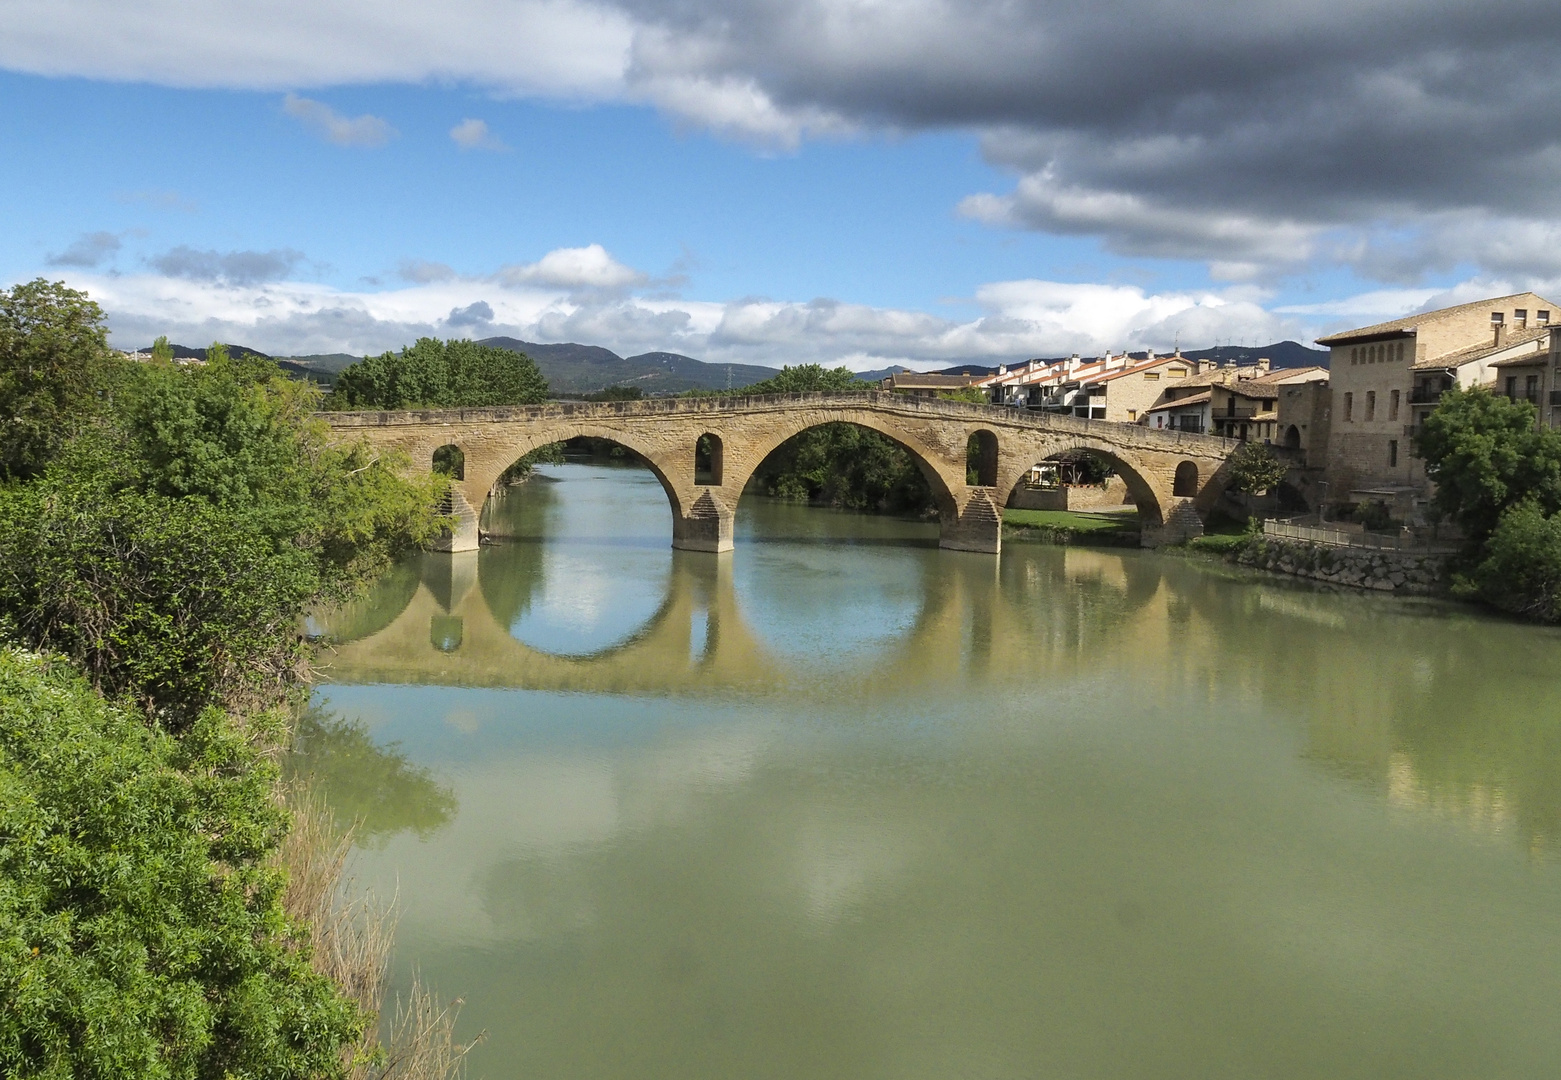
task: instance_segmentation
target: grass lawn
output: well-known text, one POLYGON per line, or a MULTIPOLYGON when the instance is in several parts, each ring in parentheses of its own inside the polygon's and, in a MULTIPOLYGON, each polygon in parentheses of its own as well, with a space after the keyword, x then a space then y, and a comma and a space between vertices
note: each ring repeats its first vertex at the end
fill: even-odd
POLYGON ((1139 531, 1139 520, 1136 513, 1084 513, 1072 511, 1032 510, 1006 508, 1002 511, 1004 524, 1012 527, 1063 530, 1080 534, 1101 533, 1135 533, 1139 531))

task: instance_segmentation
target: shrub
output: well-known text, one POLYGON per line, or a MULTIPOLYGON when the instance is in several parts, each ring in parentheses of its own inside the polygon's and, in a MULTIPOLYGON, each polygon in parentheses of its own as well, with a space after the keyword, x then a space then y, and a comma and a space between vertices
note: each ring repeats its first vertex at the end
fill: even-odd
POLYGON ((1484 557, 1473 572, 1473 580, 1481 597, 1501 609, 1545 623, 1561 622, 1561 515, 1546 516, 1536 503, 1526 502, 1504 512, 1484 548, 1484 557))
POLYGON ((179 727, 209 704, 267 698, 293 679, 303 658, 296 624, 321 584, 317 565, 306 550, 276 543, 251 521, 197 498, 174 499, 131 491, 109 492, 88 484, 57 486, 34 484, 0 491, 0 608, 23 641, 70 656, 109 695, 129 694, 179 727))
POLYGON ((330 1077, 343 1075, 342 1051, 360 1037, 367 1018, 323 977, 310 971, 300 937, 280 909, 284 875, 265 863, 289 824, 272 795, 276 773, 216 710, 206 711, 180 741, 149 728, 141 717, 102 702, 80 678, 35 655, 0 649, 0 1074, 57 1078, 330 1077))

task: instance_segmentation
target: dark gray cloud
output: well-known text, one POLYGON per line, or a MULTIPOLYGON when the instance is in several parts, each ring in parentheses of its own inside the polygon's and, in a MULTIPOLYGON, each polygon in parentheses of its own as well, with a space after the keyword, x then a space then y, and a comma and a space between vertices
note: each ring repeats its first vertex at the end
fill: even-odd
POLYGON ((250 285, 285 278, 304 258, 304 253, 291 249, 277 249, 263 252, 250 250, 223 252, 196 249, 181 245, 148 260, 150 265, 165 275, 201 281, 221 281, 235 285, 250 285))
POLYGON ((462 308, 452 309, 444 322, 451 327, 461 327, 480 328, 492 323, 494 316, 493 308, 485 301, 477 301, 462 308))
POLYGON ((968 0, 911 5, 865 5, 834 0, 619 0, 641 25, 629 79, 649 95, 697 113, 699 89, 731 106, 733 88, 747 86, 772 108, 753 110, 756 130, 776 129, 775 114, 826 116, 867 129, 975 128, 988 158, 1022 177, 1016 188, 966 201, 967 214, 1014 226, 1103 236, 1119 252, 1223 261, 1234 273, 1322 259, 1354 262, 1368 272, 1403 277, 1408 250, 1444 266, 1452 258, 1438 232, 1451 225, 1461 259, 1543 274, 1553 260, 1517 253, 1509 233, 1561 219, 1561 135, 1551 117, 1561 96, 1561 24, 1548 4, 1522 0, 1456 5, 1434 0, 1338 5, 1305 0, 1171 4, 1156 0, 1080 3, 968 0), (1486 221, 1503 239, 1488 242, 1479 235, 1486 221))
POLYGON ((122 245, 120 237, 113 233, 101 231, 84 234, 61 252, 49 257, 48 265, 60 267, 95 268, 118 252, 122 245))

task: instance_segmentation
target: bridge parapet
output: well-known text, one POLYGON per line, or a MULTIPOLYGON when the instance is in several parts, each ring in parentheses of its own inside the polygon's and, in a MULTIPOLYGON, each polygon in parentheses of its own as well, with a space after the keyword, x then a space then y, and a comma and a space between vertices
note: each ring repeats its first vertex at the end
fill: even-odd
MULTIPOLYGON (((644 459, 665 488, 674 516, 673 546, 690 550, 730 550, 737 502, 749 478, 768 454, 794 435, 821 424, 847 422, 878 431, 908 449, 929 482, 938 504, 945 547, 995 553, 1000 549, 1001 510, 1016 485, 1033 464, 1069 451, 1088 450, 1109 458, 1123 477, 1143 517, 1146 543, 1168 542, 1201 531, 1201 520, 1225 484, 1225 462, 1237 443, 1217 437, 1052 414, 1026 413, 1010 408, 870 391, 850 394, 735 395, 614 402, 555 401, 537 405, 472 409, 342 412, 317 414, 342 437, 405 450, 420 467, 430 467, 436 450, 453 444, 464 452, 465 472, 458 484, 460 495, 477 515, 501 473, 518 458, 540 446, 584 435, 621 443, 644 459), (715 439, 716 474, 696 468, 696 447, 705 435, 715 439), (967 450, 973 437, 988 451, 978 456, 979 483, 968 483, 967 450)), ((465 529, 449 540, 454 551, 476 546, 476 529, 465 529)))

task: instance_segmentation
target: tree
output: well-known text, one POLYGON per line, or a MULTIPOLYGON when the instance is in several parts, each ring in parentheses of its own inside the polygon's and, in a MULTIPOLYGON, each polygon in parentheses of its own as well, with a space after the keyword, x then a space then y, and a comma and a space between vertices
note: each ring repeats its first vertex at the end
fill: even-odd
POLYGON ((1288 468, 1284 463, 1278 460, 1267 445, 1254 442, 1243 442, 1228 458, 1232 487, 1245 494, 1260 494, 1278 485, 1286 476, 1288 468))
POLYGON ((337 409, 376 408, 380 409, 481 407, 533 404, 546 400, 549 387, 532 359, 522 353, 463 340, 442 341, 425 337, 397 353, 389 352, 354 363, 339 373, 325 407, 337 409))
POLYGON ((1496 528, 1504 511, 1529 499, 1547 516, 1561 509, 1561 432, 1535 429, 1535 408, 1526 402, 1509 400, 1485 389, 1447 390, 1414 439, 1436 488, 1432 506, 1459 524, 1474 545, 1481 545, 1496 528))
POLYGON ((105 407, 114 365, 107 346, 102 311, 86 294, 40 278, 0 293, 0 479, 33 477, 85 421, 100 414, 105 407))
POLYGON ((742 389, 739 393, 756 395, 763 394, 823 392, 828 393, 857 392, 866 389, 867 385, 857 378, 855 374, 845 367, 826 369, 817 364, 785 366, 775 376, 742 389))
POLYGON ((173 361, 173 351, 166 335, 157 337, 153 343, 151 350, 151 356, 152 362, 162 365, 170 365, 173 361))
POLYGON ((1540 622, 1551 623, 1561 622, 1561 515, 1547 515, 1533 501, 1525 501, 1504 511, 1484 547, 1483 555, 1471 578, 1480 596, 1499 608, 1540 622))
POLYGON ((6 648, 0 651, 0 944, 0 1075, 57 1078, 275 1077, 279 1080, 344 1076, 343 1054, 364 1031, 368 1018, 324 977, 309 970, 306 940, 281 909, 284 875, 268 861, 289 824, 273 793, 277 771, 220 712, 207 711, 181 740, 152 729, 139 716, 104 702, 62 663, 6 648))

